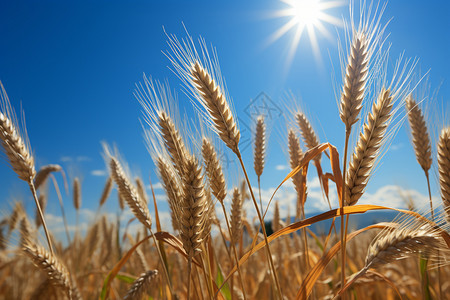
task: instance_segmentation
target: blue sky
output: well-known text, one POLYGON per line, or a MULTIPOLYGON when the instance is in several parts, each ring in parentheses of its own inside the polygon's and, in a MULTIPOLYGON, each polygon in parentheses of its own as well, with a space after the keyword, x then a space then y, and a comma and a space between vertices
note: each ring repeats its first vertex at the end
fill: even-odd
MULTIPOLYGON (((81 176, 83 186, 83 207, 95 211, 106 177, 98 176, 105 168, 100 141, 116 144, 133 171, 146 179, 150 173, 154 182, 158 182, 142 136, 140 106, 133 96, 134 84, 141 80, 144 72, 156 79, 168 79, 173 89, 177 90, 181 108, 189 117, 193 116, 191 105, 181 90, 181 83, 168 67, 169 62, 161 51, 168 49, 163 29, 184 38, 183 22, 194 39, 200 35, 217 48, 221 68, 243 132, 243 139, 250 138, 246 125, 251 123, 245 109, 257 95, 264 91, 276 105, 288 90, 302 98, 301 105, 308 114, 321 140, 331 142, 343 153, 344 126, 339 118, 332 78, 340 74, 337 45, 337 31, 342 35, 342 30, 329 24, 324 25, 332 35, 332 41, 317 34, 321 60, 320 64, 315 57, 307 35, 303 36, 290 66, 286 68, 286 58, 293 33, 288 34, 267 46, 268 37, 287 22, 287 18, 267 18, 271 13, 287 6, 280 1, 252 0, 248 1, 125 1, 4 1, 0 3, 0 78, 16 111, 23 107, 26 117, 27 129, 38 167, 51 163, 62 164, 70 178, 81 176)), ((433 136, 448 114, 450 91, 450 37, 448 33, 450 5, 447 1, 412 1, 390 1, 384 14, 383 22, 393 18, 387 29, 390 35, 392 62, 404 50, 407 57, 418 57, 422 72, 430 71, 431 90, 440 89, 435 100, 427 102, 433 136)), ((406 126, 402 126, 392 143, 393 147, 384 157, 368 187, 368 194, 381 193, 386 186, 397 185, 426 195, 426 186, 422 171, 416 162, 408 136, 406 126)), ((281 168, 286 164, 285 127, 281 116, 272 120, 267 163, 262 179, 263 189, 268 191, 279 184, 288 171, 281 168)), ((0 165, 0 209, 8 209, 15 196, 24 200, 29 208, 34 207, 29 193, 4 160, 0 165)), ((338 18, 349 16, 347 6, 326 10, 330 14, 338 18)), ((244 151, 244 158, 249 169, 253 165, 251 149, 247 147, 244 151)), ((50 213, 60 215, 54 194, 48 208, 50 213)), ((114 192, 106 208, 113 213, 117 207, 114 192)), ((69 216, 73 216, 71 198, 66 195, 64 200, 69 216)), ((433 194, 438 195, 437 185, 433 183, 433 194)), ((229 186, 236 183, 237 179, 230 179, 229 186)), ((167 209, 161 200, 161 209, 167 209)))

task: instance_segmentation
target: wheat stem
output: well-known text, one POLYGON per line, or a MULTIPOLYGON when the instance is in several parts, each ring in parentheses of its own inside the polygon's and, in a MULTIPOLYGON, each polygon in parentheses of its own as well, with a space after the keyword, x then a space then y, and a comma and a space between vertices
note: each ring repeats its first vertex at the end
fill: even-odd
POLYGON ((258 207, 249 179, 239 150, 238 150, 236 154, 238 158, 242 168, 251 196, 254 205, 257 212, 257 214, 263 233, 266 247, 265 247, 267 250, 267 254, 272 272, 280 300, 284 299, 283 298, 281 288, 276 271, 274 265, 270 248, 265 227, 265 225, 258 207))
MULTIPOLYGON (((234 257, 236 264, 238 272, 240 282, 240 286, 241 285, 244 297, 244 299, 247 299, 243 281, 243 278, 240 265, 239 263, 239 259, 237 253, 235 245, 232 240, 232 233, 227 214, 225 206, 223 202, 219 202, 221 203, 229 234, 231 243, 230 244, 232 248, 234 257)), ((224 244, 225 246, 226 248, 226 244, 224 244)))
POLYGON ((33 181, 30 181, 29 183, 29 187, 31 191, 36 204, 39 215, 43 226, 46 237, 48 243, 49 249, 51 254, 54 255, 54 251, 52 245, 50 235, 44 218, 43 213, 40 206, 35 187, 33 181))
MULTIPOLYGON (((347 227, 349 216, 347 216, 346 221, 345 228, 344 223, 343 206, 344 208, 346 201, 345 195, 346 191, 346 175, 345 177, 347 167, 347 163, 348 149, 349 139, 351 132, 351 126, 347 126, 346 129, 345 138, 343 170, 343 181, 341 195, 341 201, 340 205, 341 211, 341 218, 340 216, 341 221, 340 236, 342 248, 341 246, 341 286, 344 287, 346 278, 345 274, 346 258, 346 243, 347 227)), ((345 300, 346 296, 345 291, 342 295, 342 299, 345 300)))

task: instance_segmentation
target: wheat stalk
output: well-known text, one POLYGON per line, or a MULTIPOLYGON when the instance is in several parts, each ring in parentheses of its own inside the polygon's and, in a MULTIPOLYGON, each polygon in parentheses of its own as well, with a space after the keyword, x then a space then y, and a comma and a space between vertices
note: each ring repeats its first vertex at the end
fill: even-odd
POLYGON ((152 225, 150 213, 148 208, 140 197, 136 189, 132 184, 128 177, 125 173, 122 167, 117 158, 110 156, 110 161, 109 163, 111 175, 113 178, 118 188, 119 193, 123 200, 127 203, 138 220, 146 227, 151 230, 151 225, 152 225))
POLYGON ((185 174, 182 179, 183 185, 183 195, 182 200, 179 204, 180 215, 179 224, 180 238, 188 257, 188 279, 187 283, 188 287, 188 294, 187 298, 190 299, 190 284, 191 266, 192 260, 198 253, 202 252, 201 245, 206 238, 207 233, 205 229, 209 218, 209 210, 204 188, 204 179, 202 174, 202 170, 199 166, 195 157, 191 157, 186 163, 185 174))
POLYGON ((213 194, 218 201, 223 202, 226 196, 227 191, 225 178, 223 173, 222 166, 217 156, 217 153, 210 139, 206 138, 203 138, 202 145, 202 155, 205 166, 205 168, 209 181, 210 186, 213 194))
POLYGON ((141 274, 139 278, 134 281, 132 286, 124 297, 123 299, 142 299, 142 297, 147 291, 150 285, 154 278, 158 275, 158 271, 156 270, 150 270, 146 272, 141 274))
POLYGON ((445 127, 447 128, 442 129, 439 139, 437 152, 438 156, 438 162, 439 178, 441 194, 442 199, 448 221, 450 222, 450 127, 445 127))
POLYGON ((2 83, 0 81, 0 138, 4 151, 8 158, 11 166, 18 176, 21 179, 28 183, 30 190, 31 191, 43 225, 50 251, 53 253, 52 245, 49 232, 41 209, 38 200, 33 180, 34 180, 36 174, 34 160, 33 156, 31 152, 28 138, 25 130, 23 137, 19 132, 14 112, 11 107, 8 97, 2 83))
POLYGON ((198 61, 191 68, 192 81, 199 94, 201 95, 201 103, 207 110, 217 133, 224 142, 233 152, 238 153, 238 146, 240 138, 240 133, 231 111, 226 100, 219 87, 204 68, 200 64, 198 61))
POLYGON ((382 89, 377 101, 372 105, 372 111, 368 116, 362 132, 356 146, 346 175, 347 179, 346 194, 346 205, 355 205, 363 194, 375 162, 389 123, 390 118, 393 105, 392 97, 389 89, 382 89))
MULTIPOLYGON (((38 201, 43 212, 45 210, 47 203, 47 193, 41 191, 39 197, 38 196, 38 201)), ((39 228, 42 224, 41 218, 39 216, 39 212, 36 207, 36 211, 35 222, 36 228, 39 228)))

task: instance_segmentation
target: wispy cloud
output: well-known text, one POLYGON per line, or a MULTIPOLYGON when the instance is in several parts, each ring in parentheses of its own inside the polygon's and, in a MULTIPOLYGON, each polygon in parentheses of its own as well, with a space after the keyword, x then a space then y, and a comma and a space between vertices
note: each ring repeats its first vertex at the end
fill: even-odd
POLYGON ((390 146, 390 150, 395 151, 399 150, 399 149, 403 148, 404 144, 402 143, 397 143, 399 144, 394 144, 390 146))
POLYGON ((107 171, 105 170, 92 170, 91 173, 92 176, 97 176, 102 177, 107 175, 107 171))
POLYGON ((286 165, 276 165, 275 169, 279 171, 283 171, 288 169, 288 166, 286 165))
POLYGON ((91 161, 92 159, 90 157, 86 156, 74 156, 76 157, 68 156, 61 156, 60 159, 61 162, 82 162, 91 161))

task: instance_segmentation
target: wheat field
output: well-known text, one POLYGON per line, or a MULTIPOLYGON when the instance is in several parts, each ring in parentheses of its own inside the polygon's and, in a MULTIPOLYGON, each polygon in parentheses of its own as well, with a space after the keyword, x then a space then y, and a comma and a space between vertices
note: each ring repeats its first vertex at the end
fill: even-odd
POLYGON ((127 145, 114 146, 104 143, 102 152, 108 172, 98 203, 98 211, 85 232, 69 233, 65 211, 74 210, 78 219, 82 202, 82 184, 78 176, 69 183, 73 206, 62 206, 61 194, 66 190, 55 183, 55 174, 66 174, 61 165, 53 164, 37 167, 26 129, 18 119, 4 88, 1 84, 0 138, 5 159, 21 181, 25 182, 34 201, 35 215, 28 214, 21 201, 14 201, 11 210, 0 217, 0 299, 346 299, 450 299, 450 129, 448 119, 441 122, 438 136, 433 137, 425 110, 428 103, 417 98, 417 89, 425 79, 417 69, 417 61, 390 53, 386 25, 379 20, 383 10, 377 8, 348 21, 347 38, 341 40, 342 63, 336 111, 344 126, 344 149, 338 149, 328 141, 320 140, 306 112, 289 107, 283 146, 290 169, 271 197, 268 205, 263 205, 261 191, 266 162, 270 160, 268 126, 264 115, 256 117, 252 141, 253 161, 245 161, 242 154, 241 128, 221 71, 216 51, 204 39, 166 34, 168 49, 164 54, 199 114, 194 124, 182 117, 174 92, 168 83, 144 76, 133 92, 143 111, 142 128, 149 153, 163 188, 170 213, 171 228, 163 228, 154 193, 148 194, 145 180, 132 174, 119 150, 127 145), (413 207, 401 209, 358 203, 365 192, 372 176, 401 126, 408 128, 417 162, 423 170, 423 183, 428 186, 429 202, 426 208, 413 207), (50 189, 56 189, 68 242, 60 241, 46 224, 46 207, 50 189), (305 214, 305 204, 308 200, 309 174, 318 175, 323 200, 330 209, 310 217, 305 214), (372 211, 388 211, 399 213, 393 220, 354 229, 349 220, 350 215, 364 215, 372 211), (276 195, 279 187, 288 182, 295 188, 296 201, 287 215, 281 215, 276 195), (125 224, 100 212, 113 193, 117 193, 120 211, 130 210, 134 216, 125 224), (227 170, 218 153, 222 147, 229 149, 238 162, 239 170, 227 170), (432 201, 430 179, 433 169, 437 170, 441 202, 432 201), (251 219, 243 207, 249 202, 256 217, 251 219), (318 223, 327 228, 322 233, 312 228, 318 223), (338 197, 339 205, 334 207, 330 201, 331 196, 338 197), (256 175, 256 183, 248 179, 250 171, 256 175), (129 224, 139 224, 138 230, 129 230, 129 224), (231 171, 238 180, 227 178, 231 171))

